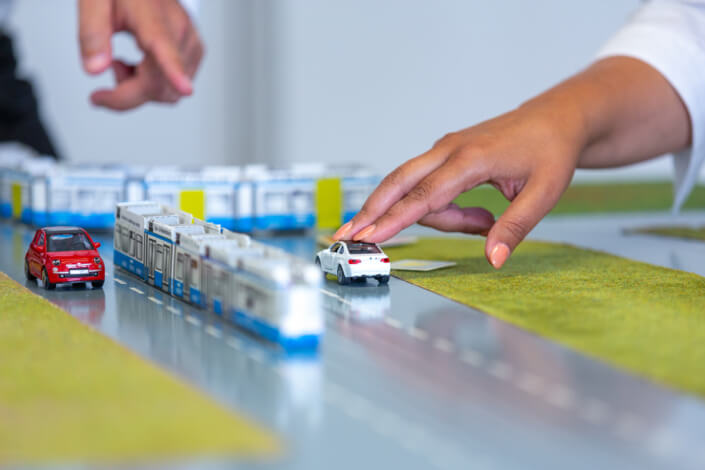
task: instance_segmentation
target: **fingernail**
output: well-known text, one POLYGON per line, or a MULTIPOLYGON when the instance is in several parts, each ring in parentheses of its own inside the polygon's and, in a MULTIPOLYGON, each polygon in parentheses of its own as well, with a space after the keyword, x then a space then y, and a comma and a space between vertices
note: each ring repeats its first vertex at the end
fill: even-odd
POLYGON ((184 75, 182 75, 179 80, 179 87, 182 94, 189 95, 193 93, 193 86, 192 82, 188 76, 184 75))
POLYGON ((348 233, 352 227, 352 221, 349 221, 343 225, 337 230, 333 236, 333 240, 336 241, 340 240, 347 236, 348 233))
POLYGON ((493 248, 490 254, 490 262, 495 269, 501 268, 506 261, 510 254, 510 248, 505 244, 500 242, 493 248))
POLYGON ((376 225, 372 224, 367 227, 355 235, 353 238, 354 241, 358 241, 363 239, 370 235, 375 231, 376 225))
POLYGON ((110 61, 108 54, 104 53, 99 53, 84 59, 84 66, 87 71, 92 73, 96 73, 100 71, 109 65, 110 61))

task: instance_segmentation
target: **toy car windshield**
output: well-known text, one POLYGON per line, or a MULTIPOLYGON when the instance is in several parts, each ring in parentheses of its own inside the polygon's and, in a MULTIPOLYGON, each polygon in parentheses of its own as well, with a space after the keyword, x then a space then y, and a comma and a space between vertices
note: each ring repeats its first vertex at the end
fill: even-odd
POLYGON ((76 251, 91 250, 94 248, 84 233, 66 233, 64 234, 52 234, 48 236, 47 251, 50 252, 76 251))
POLYGON ((375 244, 371 243, 348 243, 348 249, 350 254, 378 254, 382 252, 375 244))

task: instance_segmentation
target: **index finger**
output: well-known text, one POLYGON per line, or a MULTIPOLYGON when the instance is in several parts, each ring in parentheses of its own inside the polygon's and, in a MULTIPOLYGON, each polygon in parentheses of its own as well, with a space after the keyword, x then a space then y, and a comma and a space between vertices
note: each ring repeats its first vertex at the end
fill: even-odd
POLYGON ((186 72, 177 44, 177 40, 168 31, 162 20, 152 13, 141 9, 134 18, 135 26, 133 33, 143 51, 152 55, 160 69, 171 85, 182 95, 190 95, 193 90, 192 83, 186 72))
POLYGON ((400 200, 393 205, 374 222, 374 228, 369 228, 352 238, 360 239, 366 242, 377 243, 389 239, 400 231, 418 221, 429 214, 448 207, 448 204, 462 192, 472 189, 486 179, 474 165, 463 168, 460 162, 451 158, 443 165, 424 178, 400 200))
POLYGON ((438 145, 425 153, 406 162, 387 175, 368 198, 359 212, 333 236, 334 240, 354 235, 367 226, 383 214, 415 186, 420 181, 427 175, 442 165, 448 157, 448 146, 438 145))
POLYGON ((111 38, 113 33, 112 22, 112 4, 110 0, 80 0, 78 5, 79 17, 79 43, 83 67, 88 73, 97 74, 104 72, 110 66, 112 57, 111 38))

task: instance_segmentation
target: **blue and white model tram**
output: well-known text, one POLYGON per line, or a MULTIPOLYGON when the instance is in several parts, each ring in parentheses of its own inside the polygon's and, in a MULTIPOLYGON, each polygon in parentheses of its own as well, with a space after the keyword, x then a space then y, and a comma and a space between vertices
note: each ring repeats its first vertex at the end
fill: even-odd
POLYGON ((318 346, 324 325, 320 295, 321 278, 320 271, 315 265, 296 258, 281 250, 252 240, 248 235, 232 232, 194 218, 190 214, 153 202, 118 203, 115 215, 114 264, 136 275, 145 282, 195 306, 209 310, 266 339, 279 344, 286 349, 314 349, 318 346))

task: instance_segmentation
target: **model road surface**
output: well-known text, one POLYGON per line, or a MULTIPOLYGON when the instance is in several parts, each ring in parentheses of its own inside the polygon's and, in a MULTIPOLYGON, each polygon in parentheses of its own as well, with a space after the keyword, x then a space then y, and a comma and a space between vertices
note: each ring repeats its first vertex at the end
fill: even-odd
MULTIPOLYGON (((615 369, 437 295, 393 278, 388 285, 378 286, 376 281, 342 286, 329 279, 321 289, 326 313, 326 331, 320 352, 314 357, 284 357, 276 350, 209 313, 194 308, 147 285, 126 272, 112 269, 112 235, 96 235, 107 270, 104 289, 61 287, 49 292, 23 278, 23 258, 35 229, 16 224, 0 222, 0 270, 142 356, 190 381, 223 403, 245 413, 281 436, 287 447, 283 458, 269 463, 238 463, 238 468, 317 469, 401 468, 414 469, 551 469, 636 468, 645 469, 700 468, 705 459, 705 403, 615 369)), ((661 215, 618 216, 547 219, 532 234, 541 239, 563 241, 661 265, 705 274, 705 244, 645 236, 623 235, 623 228, 684 221, 661 215)), ((317 249, 314 235, 272 237, 263 240, 310 259, 317 249)), ((178 468, 232 468, 233 462, 212 460, 180 462, 178 468)), ((689 215, 688 222, 705 223, 705 214, 689 215)))

